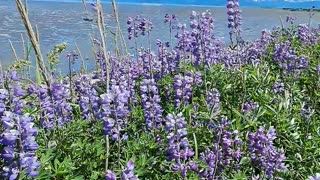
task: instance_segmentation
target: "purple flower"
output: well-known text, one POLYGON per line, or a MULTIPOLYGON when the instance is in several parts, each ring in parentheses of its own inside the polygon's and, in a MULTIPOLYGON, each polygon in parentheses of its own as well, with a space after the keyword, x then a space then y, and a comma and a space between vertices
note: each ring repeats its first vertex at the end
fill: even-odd
POLYGON ((313 110, 311 105, 309 104, 311 103, 304 103, 301 109, 300 114, 303 120, 307 121, 311 119, 312 115, 314 114, 314 110, 313 110))
POLYGON ((14 96, 21 97, 23 97, 25 94, 25 92, 20 85, 15 85, 13 88, 13 90, 14 96))
POLYGON ((75 51, 71 51, 73 52, 67 52, 67 53, 66 57, 69 62, 70 60, 70 63, 75 64, 76 60, 78 60, 79 56, 77 52, 75 51))
POLYGON ((116 180, 116 174, 113 172, 109 170, 108 169, 106 176, 105 175, 105 180, 116 180))
POLYGON ((308 180, 320 180, 320 173, 316 173, 314 176, 310 176, 309 175, 308 180))
POLYGON ((6 89, 0 89, 0 117, 1 121, 2 129, 0 140, 0 144, 2 148, 0 153, 0 157, 3 161, 2 171, 0 172, 0 176, 4 179, 17 179, 20 172, 19 169, 24 170, 27 176, 32 178, 38 175, 37 169, 39 168, 40 164, 37 160, 35 152, 38 148, 36 141, 37 129, 34 125, 32 117, 29 116, 29 114, 23 114, 23 110, 25 106, 25 102, 21 99, 27 94, 23 87, 16 72, 13 69, 4 75, 6 82, 6 89))
POLYGON ((176 24, 175 26, 175 21, 177 20, 175 15, 173 13, 172 15, 166 14, 164 17, 164 23, 168 23, 169 25, 170 41, 171 42, 166 42, 165 45, 166 47, 170 47, 170 43, 172 43, 172 30, 175 28, 176 24))
POLYGON ((299 24, 298 26, 297 37, 301 42, 305 44, 312 45, 312 43, 318 42, 317 41, 317 36, 313 30, 314 29, 311 29, 309 25, 305 24, 299 24))
POLYGON ((279 93, 279 94, 284 92, 285 88, 284 83, 280 82, 277 81, 277 83, 276 81, 272 87, 272 91, 277 94, 279 93))
POLYGON ((271 126, 267 132, 265 132, 265 128, 261 126, 258 130, 257 132, 249 134, 248 144, 248 148, 253 166, 260 169, 260 170, 265 172, 267 178, 272 178, 275 172, 282 171, 286 169, 284 162, 283 162, 286 158, 283 152, 283 151, 277 149, 273 144, 274 139, 276 139, 276 133, 274 128, 272 127, 271 126))
POLYGON ((219 124, 212 124, 209 126, 210 130, 214 132, 214 136, 212 148, 210 148, 201 153, 200 154, 200 160, 204 162, 206 166, 199 171, 199 176, 203 178, 210 179, 215 179, 221 175, 227 167, 232 167, 239 171, 239 164, 243 153, 241 149, 242 142, 239 136, 239 131, 229 131, 228 129, 230 125, 226 118, 221 118, 219 124))
POLYGON ((39 99, 40 105, 39 103, 40 109, 40 122, 42 126, 43 127, 47 129, 52 129, 57 127, 61 127, 68 123, 73 119, 72 114, 72 109, 68 101, 70 98, 70 94, 67 85, 59 83, 52 83, 50 89, 45 85, 40 85, 36 91, 39 99))
POLYGON ((128 34, 128 38, 130 41, 133 37, 137 38, 139 35, 139 34, 143 36, 147 33, 148 33, 152 30, 153 26, 151 20, 150 20, 146 18, 142 18, 139 16, 137 16, 134 18, 129 17, 127 21, 128 29, 127 27, 128 34))
POLYGON ((214 19, 210 11, 206 11, 202 13, 192 12, 190 19, 189 28, 184 24, 178 24, 175 29, 177 29, 177 33, 175 36, 177 39, 177 44, 175 47, 176 52, 179 54, 180 59, 179 61, 183 60, 183 63, 191 63, 197 67, 204 63, 207 65, 210 63, 217 61, 218 57, 217 56, 217 51, 220 47, 221 44, 214 35, 214 19))
POLYGON ((72 120, 72 109, 70 105, 67 101, 70 97, 70 95, 68 87, 66 85, 59 83, 53 83, 51 86, 51 92, 53 101, 53 105, 55 113, 55 116, 57 116, 56 121, 57 121, 56 124, 58 127, 61 127, 72 120))
POLYGON ((138 178, 138 177, 134 175, 134 164, 132 160, 129 160, 127 164, 127 165, 126 169, 122 171, 121 175, 121 179, 124 180, 137 180, 138 178))
POLYGON ((3 115, 4 111, 8 110, 7 109, 7 103, 9 98, 9 94, 8 90, 4 89, 0 89, 0 117, 3 115))
POLYGON ((91 3, 91 6, 92 10, 97 11, 98 9, 97 5, 95 3, 91 3))
POLYGON ((162 127, 163 118, 162 117, 162 113, 163 111, 161 106, 160 105, 161 100, 159 95, 158 92, 158 88, 154 80, 155 79, 145 79, 141 82, 140 89, 141 96, 142 102, 142 106, 144 110, 144 116, 146 123, 147 128, 148 130, 159 129, 162 127))
POLYGON ((147 33, 148 33, 152 30, 153 26, 151 25, 153 25, 150 19, 144 18, 142 18, 139 25, 141 31, 141 35, 143 35, 143 36, 147 33))
POLYGON ((7 75, 10 80, 14 82, 18 82, 20 79, 20 78, 17 73, 18 72, 14 70, 10 70, 7 75))
POLYGON ((9 111, 5 111, 2 117, 2 123, 5 128, 4 132, 1 134, 0 145, 1 143, 4 147, 1 153, 1 157, 5 162, 1 176, 11 179, 16 179, 19 173, 18 166, 26 172, 26 175, 32 178, 38 176, 37 168, 41 167, 35 155, 35 151, 39 148, 35 140, 35 136, 37 135, 37 128, 34 127, 34 123, 32 122, 32 118, 27 115, 23 115, 15 114, 9 111))
POLYGON ((40 104, 39 103, 40 111, 40 122, 43 128, 52 129, 55 127, 55 118, 53 104, 49 95, 48 94, 48 90, 47 86, 43 85, 40 85, 38 88, 38 96, 40 104))
POLYGON ((167 48, 169 47, 169 42, 163 43, 162 42, 162 41, 158 39, 157 41, 158 51, 157 57, 158 62, 154 62, 159 64, 154 66, 160 66, 160 68, 154 68, 156 73, 159 73, 154 77, 158 79, 166 75, 175 71, 177 66, 177 61, 176 63, 175 55, 173 52, 169 52, 167 48))
POLYGON ((187 169, 193 171, 197 171, 199 167, 196 162, 192 161, 189 161, 187 167, 187 169))
POLYGON ((22 167, 26 172, 29 177, 33 178, 38 176, 38 172, 37 170, 40 166, 40 162, 38 162, 36 156, 35 158, 35 153, 30 153, 31 152, 27 153, 20 153, 20 160, 19 160, 22 167))
POLYGON ((119 141, 120 139, 120 132, 122 132, 125 124, 127 124, 127 117, 129 113, 128 106, 128 99, 127 95, 128 95, 126 91, 122 91, 118 85, 113 85, 108 93, 100 95, 101 99, 101 116, 103 120, 104 124, 104 134, 107 135, 111 135, 113 140, 115 141, 119 141))
POLYGON ((294 24, 294 22, 297 18, 296 17, 288 16, 286 18, 286 22, 292 24, 290 25, 294 24))
POLYGON ((158 72, 160 71, 155 68, 158 68, 159 70, 160 64, 157 64, 156 60, 156 56, 154 53, 147 50, 142 50, 138 52, 138 60, 141 65, 142 65, 142 70, 141 68, 140 74, 145 78, 149 79, 154 78, 154 71, 158 72))
POLYGON ((248 112, 252 112, 258 108, 259 106, 260 105, 256 102, 254 102, 251 100, 247 101, 246 101, 243 106, 242 111, 248 113, 248 112))
POLYGON ((17 179, 17 178, 19 174, 20 173, 18 168, 17 167, 16 163, 15 162, 12 166, 12 168, 10 168, 6 166, 5 166, 1 169, 3 169, 3 174, 0 175, 0 177, 5 178, 10 180, 14 180, 17 179))
POLYGON ((214 88, 210 90, 206 93, 206 99, 207 107, 209 111, 210 112, 214 115, 217 115, 219 111, 220 107, 220 94, 218 90, 214 88))
POLYGON ((93 118, 97 118, 98 116, 98 109, 97 111, 98 99, 99 99, 98 94, 94 88, 93 81, 97 81, 91 77, 87 75, 81 75, 75 82, 75 90, 77 93, 77 100, 80 107, 82 118, 89 121, 93 118))
POLYGON ((201 84, 202 82, 202 75, 200 71, 198 71, 193 74, 194 78, 194 85, 196 85, 196 86, 201 84))
POLYGON ((174 14, 170 15, 169 14, 165 14, 164 19, 164 23, 171 23, 171 22, 176 20, 176 16, 174 14))
POLYGON ((292 75, 295 77, 299 76, 302 72, 308 69, 309 65, 309 57, 304 55, 302 55, 298 56, 291 46, 291 42, 287 41, 285 42, 280 44, 276 44, 276 46, 273 54, 273 58, 279 69, 283 71, 283 74, 287 76, 292 75))
POLYGON ((187 71, 185 74, 185 76, 180 75, 180 74, 175 76, 174 79, 173 90, 174 88, 175 94, 175 107, 178 107, 182 105, 186 105, 189 104, 190 99, 191 101, 193 87, 197 87, 196 86, 201 84, 202 82, 201 74, 202 73, 198 72, 195 73, 191 71, 187 71))
POLYGON ((191 164, 193 168, 191 169, 186 163, 190 161, 190 157, 191 159, 194 155, 194 152, 190 146, 187 138, 187 134, 186 127, 187 123, 182 115, 182 113, 180 113, 176 115, 174 114, 168 114, 167 118, 166 119, 166 128, 165 128, 168 133, 167 138, 168 142, 167 153, 168 161, 173 163, 173 169, 171 169, 175 172, 181 172, 181 175, 184 179, 186 176, 187 170, 193 170, 194 167, 195 169, 196 164, 191 164))
POLYGON ((241 30, 242 20, 240 7, 239 2, 239 0, 227 0, 227 5, 228 23, 228 28, 230 28, 230 34, 231 34, 235 33, 239 35, 239 34, 241 30))

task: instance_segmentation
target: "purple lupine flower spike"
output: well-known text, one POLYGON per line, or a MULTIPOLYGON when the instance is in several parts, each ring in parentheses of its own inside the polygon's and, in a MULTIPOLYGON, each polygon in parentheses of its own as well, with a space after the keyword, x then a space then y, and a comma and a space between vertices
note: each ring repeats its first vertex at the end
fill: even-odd
POLYGON ((108 169, 106 176, 105 175, 105 180, 116 180, 116 174, 113 172, 109 170, 108 169))
POLYGON ((272 87, 272 91, 277 94, 280 94, 284 92, 285 88, 284 83, 277 81, 277 83, 276 81, 272 87))
POLYGON ((209 112, 210 112, 214 115, 217 115, 220 109, 220 94, 218 90, 214 88, 210 90, 209 90, 206 95, 206 101, 209 112))
POLYGON ((127 22, 128 27, 127 28, 128 34, 128 38, 130 41, 133 37, 137 38, 140 35, 144 36, 145 35, 151 31, 153 27, 152 22, 150 19, 144 18, 142 18, 139 16, 134 17, 136 18, 128 17, 127 22))
POLYGON ((292 49, 292 44, 289 40, 280 44, 276 44, 276 46, 273 54, 273 58, 275 62, 278 66, 278 68, 282 70, 284 75, 286 76, 290 76, 298 77, 302 72, 307 70, 309 66, 309 57, 305 55, 300 55, 299 57, 293 48, 292 49))
POLYGON ((320 173, 317 173, 313 176, 309 176, 307 180, 320 180, 320 173))
POLYGON ((91 8, 95 11, 99 10, 98 9, 97 5, 95 3, 91 3, 91 8))
POLYGON ((6 111, 7 108, 6 105, 7 102, 9 97, 9 93, 8 90, 4 89, 0 89, 0 118, 3 114, 5 110, 6 111))
POLYGON ((39 168, 40 164, 37 160, 35 152, 38 148, 35 138, 37 135, 37 129, 34 125, 32 117, 27 114, 23 114, 23 110, 26 105, 21 99, 26 93, 26 92, 19 80, 17 73, 13 69, 5 75, 7 80, 7 89, 0 89, 0 118, 3 129, 1 133, 0 142, 1 147, 2 145, 2 150, 0 153, 0 157, 3 161, 2 171, 0 173, 0 177, 4 179, 10 179, 14 180, 18 178, 20 170, 24 170, 27 176, 33 178, 38 175, 37 169, 39 168))
POLYGON ((261 169, 262 170, 266 173, 266 177, 268 178, 272 178, 273 177, 275 172, 285 170, 286 168, 284 163, 285 157, 284 153, 280 150, 277 149, 273 144, 273 140, 276 139, 276 133, 274 128, 270 127, 268 131, 266 132, 264 127, 261 126, 256 133, 249 133, 248 148, 251 157, 251 161, 254 166, 261 169))
POLYGON ((34 127, 34 123, 32 122, 32 118, 27 115, 23 115, 15 114, 9 111, 5 111, 4 116, 2 116, 2 123, 6 130, 2 133, 2 137, 0 143, 5 147, 1 153, 1 157, 5 162, 3 169, 4 173, 0 176, 5 177, 12 179, 16 179, 19 173, 18 169, 18 163, 21 169, 25 170, 27 176, 32 177, 32 178, 38 176, 37 168, 41 167, 35 155, 35 151, 39 148, 35 140, 35 136, 37 135, 37 128, 34 127), (21 141, 18 145, 18 138, 21 141), (18 146, 17 150, 13 147, 18 146))
POLYGON ((80 107, 82 117, 84 120, 91 121, 93 117, 94 118, 98 118, 98 109, 97 111, 98 99, 99 99, 97 91, 94 88, 93 82, 96 80, 94 78, 87 75, 81 75, 75 82, 75 90, 77 93, 77 100, 80 107))
POLYGON ((227 5, 228 23, 228 28, 232 29, 231 30, 230 33, 232 34, 234 33, 239 34, 241 30, 242 21, 241 12, 239 4, 239 0, 227 0, 227 5))
POLYGON ((144 110, 144 116, 146 123, 146 125, 148 130, 159 129, 161 128, 163 120, 162 116, 162 112, 163 112, 162 108, 160 105, 161 100, 159 95, 158 88, 156 84, 154 79, 144 79, 141 83, 140 87, 140 91, 142 100, 142 106, 144 110))
POLYGON ((132 160, 129 160, 127 164, 127 166, 125 170, 123 171, 122 171, 121 175, 121 179, 124 180, 138 180, 138 177, 134 175, 134 164, 132 160))
POLYGON ((189 104, 189 99, 190 101, 192 91, 193 79, 193 78, 189 76, 192 74, 188 74, 185 76, 183 76, 179 74, 174 77, 174 83, 173 87, 175 91, 175 107, 180 107, 178 106, 189 104))
POLYGON ((200 159, 205 163, 207 167, 199 170, 199 176, 206 179, 215 179, 219 177, 223 173, 225 168, 226 169, 229 167, 233 167, 238 170, 239 169, 240 161, 243 153, 241 149, 242 142, 239 136, 239 131, 231 131, 227 129, 230 125, 226 118, 223 117, 218 124, 212 124, 208 126, 214 133, 214 143, 212 147, 208 149, 204 152, 200 154, 200 159))
POLYGON ((243 106, 242 111, 248 113, 246 112, 251 112, 255 110, 259 107, 259 104, 256 102, 254 102, 251 100, 247 101, 246 101, 243 106))
POLYGON ((194 156, 194 152, 190 146, 187 138, 187 134, 186 127, 187 123, 182 115, 182 113, 180 113, 176 115, 174 114, 168 114, 167 118, 166 119, 166 127, 165 129, 168 133, 167 139, 169 144, 167 150, 167 155, 168 161, 173 163, 172 171, 175 172, 180 172, 182 177, 185 178, 188 170, 192 170, 197 169, 195 164, 194 162, 188 165, 188 162, 192 162, 189 160, 194 156))
POLYGON ((100 95, 101 99, 100 103, 101 105, 101 116, 104 122, 104 134, 107 135, 111 135, 113 140, 115 141, 119 141, 121 137, 121 133, 123 130, 123 125, 127 123, 126 121, 128 113, 129 113, 128 106, 128 92, 124 90, 123 91, 119 85, 112 85, 110 91, 106 94, 104 94, 100 95))

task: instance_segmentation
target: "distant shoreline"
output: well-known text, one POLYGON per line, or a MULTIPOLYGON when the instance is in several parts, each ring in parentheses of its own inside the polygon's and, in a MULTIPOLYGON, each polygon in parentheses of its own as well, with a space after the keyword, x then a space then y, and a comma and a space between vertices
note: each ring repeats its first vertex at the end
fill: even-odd
MULTIPOLYGON (((302 8, 282 8, 283 10, 296 11, 311 11, 311 7, 310 9, 302 8)), ((312 11, 316 12, 320 12, 320 9, 313 9, 312 11)))
MULTIPOLYGON (((220 7, 224 8, 226 6, 222 5, 216 5, 202 4, 204 5, 196 4, 191 4, 171 3, 165 3, 141 2, 117 2, 117 4, 122 5, 133 5, 152 6, 174 6, 193 7, 220 7)), ((310 11, 311 7, 313 6, 310 6, 310 8, 302 7, 291 7, 287 5, 276 6, 272 7, 272 5, 267 5, 263 4, 259 6, 260 5, 254 5, 250 4, 252 5, 241 5, 241 7, 246 8, 253 8, 272 9, 279 9, 293 11, 310 11)), ((60 3, 81 3, 81 1, 67 0, 29 0, 29 2, 41 2, 60 3)), ((319 12, 320 10, 320 6, 318 6, 314 8, 314 11, 319 12)), ((111 4, 111 2, 101 1, 101 3, 106 4, 111 4)), ((91 1, 86 2, 89 3, 91 3, 91 1)), ((301 6, 303 6, 302 3, 301 6)), ((320 0, 319 3, 320 5, 320 0)))

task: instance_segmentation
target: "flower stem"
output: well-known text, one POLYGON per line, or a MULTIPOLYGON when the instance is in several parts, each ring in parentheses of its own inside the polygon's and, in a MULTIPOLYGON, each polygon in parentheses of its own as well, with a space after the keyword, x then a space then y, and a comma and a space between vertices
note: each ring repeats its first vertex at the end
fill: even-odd
POLYGON ((110 146, 109 148, 110 144, 109 139, 109 135, 106 135, 105 137, 106 145, 105 143, 106 147, 106 152, 105 167, 105 172, 107 172, 109 163, 110 150, 109 152, 110 146))
POLYGON ((193 137, 195 146, 195 158, 198 159, 198 146, 197 139, 195 133, 193 133, 193 137))

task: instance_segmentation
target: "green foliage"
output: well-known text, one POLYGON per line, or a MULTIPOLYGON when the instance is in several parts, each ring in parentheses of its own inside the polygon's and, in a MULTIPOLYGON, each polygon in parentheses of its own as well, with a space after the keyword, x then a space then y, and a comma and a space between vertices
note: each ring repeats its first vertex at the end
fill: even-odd
POLYGON ((50 72, 54 72, 55 71, 54 66, 58 64, 59 62, 59 57, 62 52, 67 48, 67 44, 65 43, 61 43, 63 44, 59 44, 55 46, 54 46, 53 50, 47 54, 48 61, 50 69, 50 72))
MULTIPOLYGON (((231 71, 220 65, 214 66, 209 69, 185 68, 191 70, 201 70, 205 82, 193 89, 192 106, 185 106, 181 108, 173 108, 173 92, 172 87, 174 74, 166 76, 158 81, 164 114, 182 111, 189 123, 209 122, 211 120, 217 120, 205 106, 206 89, 217 88, 221 94, 221 108, 220 115, 226 116, 232 123, 231 129, 242 132, 241 137, 246 140, 247 131, 255 131, 260 125, 275 126, 277 133, 276 146, 285 150, 287 158, 286 163, 289 170, 281 175, 286 178, 291 179, 298 177, 302 179, 315 172, 319 172, 320 146, 319 93, 310 89, 319 87, 319 83, 316 79, 313 68, 303 76, 296 80, 279 76, 278 72, 271 62, 267 62, 259 66, 246 66, 237 71, 231 71), (314 113, 309 121, 303 120, 300 114, 301 109, 306 99, 313 103, 314 113), (241 110, 242 103, 247 100, 252 100, 259 104, 259 108, 250 114, 244 114, 241 110), (272 85, 279 80, 285 83, 285 92, 281 94, 272 93, 272 85), (246 94, 244 94, 242 75, 245 75, 246 94), (196 119, 189 118, 191 114, 196 114, 196 119), (197 111, 193 108, 197 106, 197 111)), ((38 153, 42 165, 38 179, 102 179, 104 175, 105 141, 102 132, 102 124, 98 122, 88 122, 78 119, 65 127, 58 130, 53 134, 44 131, 40 132, 39 140, 41 149, 38 153)), ((142 108, 137 104, 132 110, 130 121, 127 131, 130 139, 121 142, 121 162, 117 161, 118 154, 116 143, 111 142, 110 168, 119 175, 128 160, 133 160, 135 164, 135 174, 142 179, 180 179, 179 175, 169 170, 166 161, 165 147, 167 142, 157 143, 153 134, 145 131, 143 113, 142 108)), ((214 134, 203 126, 192 128, 191 123, 188 129, 188 138, 192 148, 197 150, 196 157, 212 143, 214 134)), ((253 175, 249 157, 245 157, 240 161, 241 171, 227 170, 228 174, 223 175, 228 179, 245 179, 253 175)), ((314 49, 305 50, 313 60, 317 59, 320 53, 320 47, 318 44, 314 49)), ((158 131, 154 134, 159 134, 162 139, 166 140, 166 132, 158 131)), ((196 179, 195 174, 189 173, 187 179, 196 179)), ((81 113, 78 109, 74 113, 81 113)), ((138 102, 141 97, 137 96, 138 102)))

